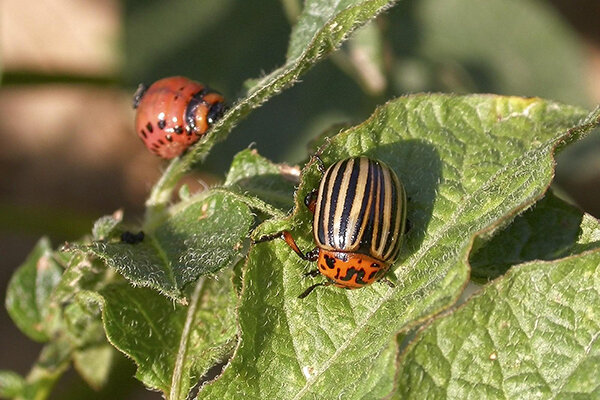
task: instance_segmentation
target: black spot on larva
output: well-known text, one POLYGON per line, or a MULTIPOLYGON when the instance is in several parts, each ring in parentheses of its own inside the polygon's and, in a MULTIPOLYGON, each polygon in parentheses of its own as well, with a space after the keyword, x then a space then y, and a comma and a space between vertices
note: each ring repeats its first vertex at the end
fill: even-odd
POLYGON ((186 108, 185 115, 185 120, 188 127, 187 132, 190 136, 192 132, 196 132, 198 135, 196 124, 195 122, 196 118, 196 113, 198 108, 200 104, 206 104, 203 97, 207 92, 207 88, 204 89, 194 94, 188 103, 186 108))
POLYGON ((153 144, 152 142, 152 147, 158 149, 160 147, 159 143, 155 142, 153 144))
POLYGON ((166 143, 161 139, 159 139, 158 142, 160 145, 164 145, 166 143))
POLYGON ((159 120, 157 124, 160 130, 164 129, 166 125, 166 121, 164 120, 159 120))
POLYGON ((149 121, 146 126, 146 129, 151 133, 153 133, 153 127, 151 123, 149 121))
POLYGON ((165 137, 167 141, 172 142, 173 140, 172 136, 170 135, 166 135, 165 137))
POLYGON ((185 88, 185 86, 183 86, 179 88, 178 91, 183 91, 185 88))
POLYGON ((327 255, 325 255, 324 257, 327 265, 330 269, 333 269, 335 265, 335 259, 327 255))
POLYGON ((147 138, 147 134, 146 134, 145 130, 142 129, 140 132, 143 137, 146 138, 147 138))
POLYGON ((182 134, 183 132, 183 127, 178 125, 174 128, 174 132, 178 134, 182 134))
POLYGON ((207 114, 207 121, 209 125, 212 124, 222 117, 223 114, 225 109, 224 104, 219 102, 212 105, 207 114))

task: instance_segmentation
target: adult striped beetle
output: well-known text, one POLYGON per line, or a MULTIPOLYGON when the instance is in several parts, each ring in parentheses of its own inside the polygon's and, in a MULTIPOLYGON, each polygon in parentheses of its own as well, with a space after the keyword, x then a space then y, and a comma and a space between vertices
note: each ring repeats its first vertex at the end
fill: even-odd
POLYGON ((318 269, 305 274, 309 276, 325 275, 327 281, 315 284, 306 289, 299 297, 304 299, 315 287, 333 285, 341 288, 352 289, 360 288, 382 279, 398 256, 406 227, 406 196, 404 188, 394 171, 380 161, 363 157, 351 158, 336 162, 325 171, 319 158, 317 157, 323 175, 318 189, 308 194, 305 199, 305 204, 313 214, 313 235, 316 248, 305 254, 301 251, 288 231, 264 237, 260 241, 282 238, 297 255, 307 261, 317 261, 318 269))

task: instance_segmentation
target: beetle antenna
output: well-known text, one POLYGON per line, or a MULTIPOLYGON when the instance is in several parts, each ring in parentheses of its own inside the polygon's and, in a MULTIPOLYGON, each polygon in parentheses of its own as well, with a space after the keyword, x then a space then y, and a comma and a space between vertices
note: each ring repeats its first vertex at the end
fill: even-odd
POLYGON ((280 238, 284 240, 289 247, 301 258, 304 260, 313 262, 318 259, 319 250, 320 249, 316 248, 310 251, 305 254, 300 250, 292 236, 288 231, 278 232, 272 234, 263 236, 257 239, 253 240, 253 244, 256 244, 280 238))

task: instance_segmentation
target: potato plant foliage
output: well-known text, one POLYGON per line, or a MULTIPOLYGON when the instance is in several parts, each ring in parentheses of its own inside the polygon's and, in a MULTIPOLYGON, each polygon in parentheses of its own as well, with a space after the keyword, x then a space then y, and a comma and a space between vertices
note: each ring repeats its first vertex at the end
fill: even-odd
POLYGON ((71 366, 95 389, 111 384, 111 373, 121 362, 135 363, 137 380, 169 399, 226 399, 529 398, 597 398, 600 394, 600 222, 557 197, 550 188, 554 175, 556 154, 600 125, 600 108, 593 111, 540 98, 496 95, 412 94, 383 101, 366 120, 332 132, 319 141, 320 156, 326 166, 344 158, 363 155, 384 161, 401 178, 408 196, 409 231, 398 260, 389 270, 394 286, 378 283, 352 292, 331 287, 319 288, 302 301, 297 295, 324 277, 303 277, 314 266, 298 258, 280 239, 254 245, 252 239, 285 229, 291 231, 301 249, 312 250, 312 215, 303 204, 304 196, 317 186, 321 175, 309 153, 300 168, 272 162, 250 148, 235 155, 223 184, 192 194, 184 186, 176 196, 173 190, 184 175, 199 166, 216 143, 226 140, 233 128, 267 100, 297 83, 312 66, 338 48, 357 29, 395 5, 393 0, 307 0, 292 29, 286 61, 277 69, 247 83, 247 89, 204 138, 181 157, 172 160, 148 196, 145 217, 138 227, 124 224, 121 212, 98 219, 89 235, 59 248, 43 237, 11 278, 5 304, 16 326, 32 340, 45 343, 38 360, 25 377, 8 370, 0 371, 0 398, 47 399, 59 377, 71 366), (144 231, 144 239, 134 243, 120 240, 122 233, 144 231), (460 299, 469 284, 482 284, 472 297, 460 299))

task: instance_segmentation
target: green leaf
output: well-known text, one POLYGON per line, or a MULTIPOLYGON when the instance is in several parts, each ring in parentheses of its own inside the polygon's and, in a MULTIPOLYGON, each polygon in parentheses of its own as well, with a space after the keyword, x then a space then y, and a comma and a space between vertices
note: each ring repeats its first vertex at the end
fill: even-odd
MULTIPOLYGON (((577 31, 560 15, 552 4, 547 2, 527 1, 508 2, 501 0, 490 0, 483 2, 476 0, 450 0, 441 2, 434 0, 423 0, 416 2, 402 2, 398 8, 404 8, 401 18, 393 21, 392 30, 405 30, 405 35, 396 37, 396 47, 414 46, 409 56, 417 57, 427 64, 420 69, 435 68, 438 84, 416 87, 420 91, 424 90, 499 93, 525 96, 530 94, 580 105, 590 104, 590 93, 585 78, 585 65, 586 53, 577 31)), ((399 74, 407 74, 411 71, 398 69, 399 79, 406 80, 399 74)), ((400 62, 406 61, 406 55, 400 62)))
POLYGON ((422 398, 425 394, 432 398, 480 399, 551 398, 555 399, 596 398, 600 395, 600 348, 599 344, 600 320, 600 252, 597 244, 595 251, 550 262, 538 261, 516 267, 491 284, 452 314, 436 321, 421 334, 403 357, 397 378, 398 398, 422 398))
POLYGON ((78 349, 85 349, 91 346, 105 345, 106 341, 102 325, 100 311, 95 299, 90 299, 85 292, 79 292, 72 301, 64 306, 63 314, 64 322, 64 332, 72 345, 78 349))
POLYGON ((13 275, 8 285, 6 299, 6 307, 9 314, 21 331, 33 340, 43 342, 49 340, 53 330, 55 321, 52 314, 49 301, 51 293, 60 280, 63 270, 53 257, 53 252, 48 238, 42 238, 38 242, 26 260, 13 275))
POLYGON ((580 225, 585 214, 576 207, 570 205, 548 192, 545 197, 528 210, 519 216, 509 225, 489 238, 485 239, 485 243, 475 243, 476 250, 471 254, 470 259, 472 270, 472 277, 483 281, 495 278, 505 273, 510 266, 537 259, 550 260, 566 256, 575 245, 580 234, 580 225))
POLYGON ((295 187, 299 182, 299 178, 300 170, 283 164, 275 164, 258 154, 256 150, 246 149, 236 155, 233 161, 224 184, 224 186, 256 197, 286 212, 290 210, 293 206, 293 198, 295 187))
POLYGON ((116 275, 99 260, 88 257, 84 254, 74 253, 68 250, 84 245, 71 243, 67 245, 63 251, 59 253, 55 253, 56 256, 65 259, 63 263, 66 267, 57 286, 55 288, 51 298, 52 304, 58 307, 71 303, 75 297, 82 291, 93 290, 97 290, 102 287, 108 282, 116 279, 116 275))
POLYGON ((378 96, 383 95, 388 83, 387 82, 384 54, 384 33, 382 27, 374 21, 371 22, 357 30, 354 34, 341 49, 333 54, 331 58, 335 65, 356 81, 361 87, 365 93, 374 96, 378 96))
MULTIPOLYGON (((397 334, 453 304, 460 295, 469 275, 467 260, 475 233, 496 227, 536 201, 546 190, 553 176, 553 152, 558 143, 579 136, 598 124, 600 111, 589 115, 585 111, 535 98, 484 96, 417 95, 397 99, 380 108, 367 121, 334 137, 321 156, 326 166, 349 156, 365 155, 382 160, 398 173, 410 198, 408 212, 412 227, 399 260, 392 268, 399 282, 394 289, 380 283, 353 292, 334 288, 319 288, 305 300, 296 298, 307 286, 324 278, 303 279, 302 274, 314 266, 300 260, 281 240, 255 245, 249 254, 239 312, 241 339, 234 357, 221 377, 203 388, 199 395, 201 399, 246 397, 254 399, 363 398, 381 398, 393 390, 397 334)), ((298 201, 318 184, 320 176, 313 162, 305 169, 296 198, 296 212, 286 223, 301 249, 308 250, 314 246, 311 237, 311 215, 298 201)))
POLYGON ((56 383, 69 366, 70 357, 73 349, 69 342, 59 338, 50 342, 44 346, 36 362, 26 378, 26 385, 24 389, 22 397, 25 399, 32 399, 39 400, 46 399, 56 383))
POLYGON ((122 210, 117 210, 111 215, 104 216, 99 219, 95 222, 92 230, 92 234, 95 240, 103 240, 108 238, 114 231, 117 226, 121 223, 123 218, 123 214, 122 210))
POLYGON ((138 366, 136 377, 149 387, 161 390, 167 399, 186 399, 190 389, 207 370, 227 357, 233 349, 237 331, 235 321, 237 296, 231 281, 232 271, 227 269, 218 274, 214 279, 205 277, 200 279, 194 288, 188 307, 181 306, 152 290, 145 288, 134 288, 125 284, 110 285, 101 292, 103 307, 103 319, 108 338, 115 347, 133 359, 138 366))
POLYGON ((135 285, 151 287, 170 297, 184 301, 183 289, 186 285, 204 275, 210 274, 235 263, 243 254, 244 243, 253 219, 249 209, 245 204, 224 192, 204 193, 192 201, 180 203, 172 208, 169 217, 153 229, 145 231, 145 237, 142 242, 134 244, 119 242, 94 242, 89 246, 75 248, 85 251, 89 251, 103 260, 135 285))
POLYGON ((204 159, 214 144, 225 139, 233 128, 254 109, 284 89, 293 85, 303 73, 309 69, 319 60, 341 45, 351 32, 375 17, 393 4, 394 0, 353 0, 335 1, 311 0, 304 3, 305 7, 291 35, 287 58, 285 64, 261 79, 254 80, 246 98, 239 100, 229 110, 194 147, 183 156, 172 161, 168 168, 154 187, 146 204, 148 208, 147 219, 153 219, 155 213, 160 213, 162 208, 169 200, 174 186, 181 176, 198 162, 204 159))
POLYGON ((116 353, 114 348, 109 343, 89 347, 75 351, 72 356, 75 368, 85 381, 93 388, 97 390, 103 387, 108 380, 116 353))
POLYGON ((23 392, 25 385, 25 381, 23 377, 15 372, 7 370, 0 370, 0 398, 13 398, 19 396, 23 392))
POLYGON ((323 50, 331 50, 332 46, 339 45, 346 35, 372 17, 382 11, 381 8, 386 8, 392 5, 394 1, 376 1, 344 0, 340 1, 326 0, 307 0, 297 23, 294 27, 290 39, 290 43, 287 54, 288 61, 301 57, 308 49, 312 51, 311 47, 317 44, 321 46, 323 50))

